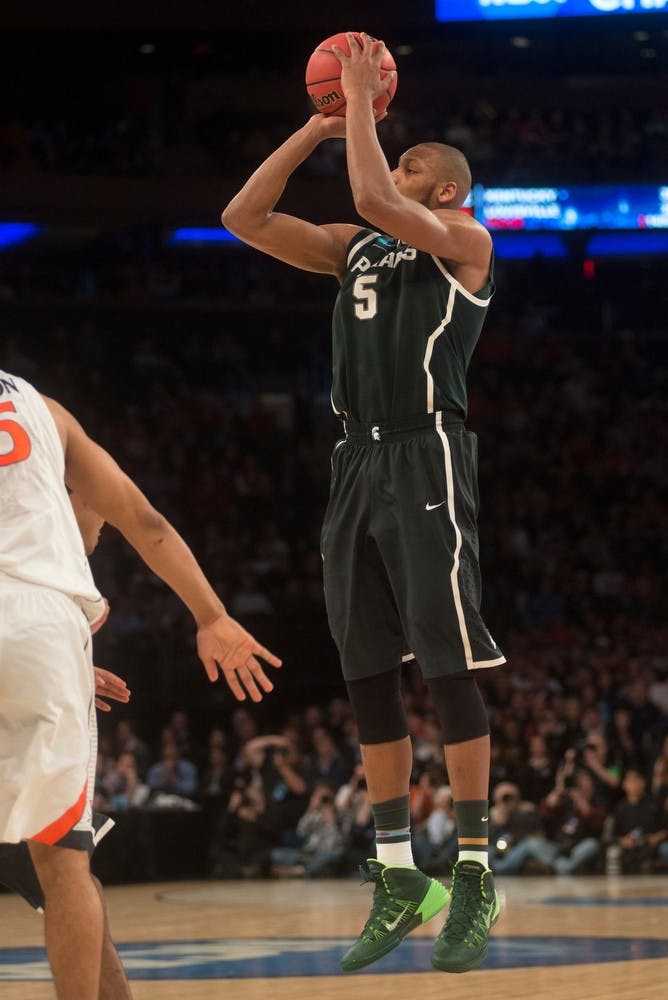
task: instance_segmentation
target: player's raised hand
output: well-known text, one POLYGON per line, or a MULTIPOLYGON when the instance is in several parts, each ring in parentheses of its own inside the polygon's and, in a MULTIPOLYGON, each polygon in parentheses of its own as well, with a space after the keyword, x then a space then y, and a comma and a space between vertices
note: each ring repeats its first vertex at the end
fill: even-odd
POLYGON ((361 46, 353 33, 346 33, 350 52, 349 56, 338 46, 332 44, 332 51, 341 63, 341 86, 344 94, 349 100, 353 93, 361 92, 368 95, 372 102, 388 91, 394 80, 395 72, 391 71, 381 78, 381 64, 386 51, 384 42, 375 40, 366 33, 360 33, 361 46))
POLYGON ((259 643, 234 619, 224 613, 206 625, 200 626, 197 633, 197 650, 209 678, 213 683, 222 672, 234 696, 240 701, 246 700, 246 691, 254 702, 262 701, 263 694, 273 690, 273 684, 267 676, 257 658, 261 658, 277 669, 282 665, 282 661, 259 643))
POLYGON ((329 138, 346 138, 346 118, 333 115, 327 115, 318 113, 311 116, 307 124, 318 131, 318 138, 322 140, 329 138))
POLYGON ((107 702, 103 701, 101 696, 123 703, 128 703, 130 699, 131 693, 127 687, 126 682, 111 672, 96 667, 94 668, 95 686, 95 704, 98 709, 107 712, 111 711, 111 706, 107 702))
MULTIPOLYGON (((346 138, 346 118, 333 115, 326 115, 318 112, 309 119, 309 125, 318 130, 318 137, 320 141, 330 138, 346 138)), ((386 110, 376 116, 376 124, 382 121, 387 117, 388 113, 386 110)))

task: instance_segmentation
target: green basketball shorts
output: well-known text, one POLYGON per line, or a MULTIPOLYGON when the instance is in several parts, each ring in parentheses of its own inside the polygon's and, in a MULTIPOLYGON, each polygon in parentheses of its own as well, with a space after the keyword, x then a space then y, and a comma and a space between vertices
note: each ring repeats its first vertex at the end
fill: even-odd
POLYGON ((426 679, 503 665, 505 658, 480 617, 481 586, 478 552, 477 438, 460 423, 446 424, 439 413, 430 427, 413 430, 384 430, 382 425, 346 431, 348 436, 336 445, 332 458, 331 492, 322 531, 325 594, 330 628, 340 654, 345 680, 355 680, 384 672, 415 656, 426 679))

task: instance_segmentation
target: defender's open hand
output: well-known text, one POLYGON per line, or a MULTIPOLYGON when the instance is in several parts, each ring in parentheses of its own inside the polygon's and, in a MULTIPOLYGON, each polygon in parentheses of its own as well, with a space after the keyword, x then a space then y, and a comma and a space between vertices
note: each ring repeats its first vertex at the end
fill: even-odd
POLYGON ((255 640, 237 621, 225 613, 205 626, 200 626, 197 633, 197 644, 198 654, 212 683, 222 672, 234 696, 240 701, 245 700, 247 691, 253 701, 260 702, 264 694, 273 690, 273 684, 266 675, 257 657, 278 668, 282 665, 281 660, 255 640))
POLYGON ((109 698, 122 703, 128 703, 130 699, 131 693, 127 687, 126 682, 111 672, 96 667, 94 668, 95 684, 95 705, 99 710, 107 712, 111 711, 111 706, 107 702, 102 700, 102 696, 109 698))

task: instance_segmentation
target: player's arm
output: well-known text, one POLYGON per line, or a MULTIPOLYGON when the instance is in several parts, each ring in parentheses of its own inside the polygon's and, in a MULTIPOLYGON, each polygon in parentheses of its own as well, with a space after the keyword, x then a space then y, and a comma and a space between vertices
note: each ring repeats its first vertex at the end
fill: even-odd
POLYGON ((190 610, 198 626, 198 653, 211 681, 217 679, 219 667, 238 700, 244 700, 243 685, 255 701, 261 700, 260 688, 269 692, 273 686, 254 657, 260 656, 275 667, 280 666, 280 660, 263 647, 231 617, 210 585, 190 549, 178 533, 154 507, 108 453, 91 439, 72 415, 56 401, 43 397, 56 424, 63 446, 65 458, 65 482, 98 514, 118 529, 151 569, 177 594, 190 610))
POLYGON ((326 138, 345 136, 345 123, 342 119, 328 118, 320 114, 314 116, 264 161, 224 210, 221 217, 223 225, 231 232, 246 243, 280 260, 305 270, 336 275, 340 279, 345 271, 347 246, 361 227, 347 224, 315 225, 301 219, 273 211, 291 174, 315 149, 326 138))
POLYGON ((381 42, 374 55, 372 41, 363 33, 364 46, 362 50, 351 40, 350 57, 335 47, 335 51, 342 63, 342 85, 347 101, 347 158, 349 178, 357 212, 373 226, 418 249, 458 264, 489 263, 492 245, 490 235, 480 224, 463 213, 450 210, 433 212, 421 204, 403 196, 394 185, 388 164, 377 137, 372 103, 391 83, 390 75, 380 80, 380 66, 385 48, 381 42))

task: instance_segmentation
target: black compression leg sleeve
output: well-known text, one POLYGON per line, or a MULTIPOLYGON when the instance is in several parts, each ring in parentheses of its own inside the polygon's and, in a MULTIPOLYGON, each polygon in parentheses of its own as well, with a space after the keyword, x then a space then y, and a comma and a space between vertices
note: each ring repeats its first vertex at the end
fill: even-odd
POLYGON ((489 721, 485 705, 476 680, 474 676, 469 674, 434 678, 426 682, 439 718, 445 746, 479 738, 490 733, 489 721))
POLYGON ((408 722, 401 692, 401 666, 376 676, 346 682, 349 697, 358 727, 359 740, 361 744, 375 744, 398 741, 409 735, 408 722))

